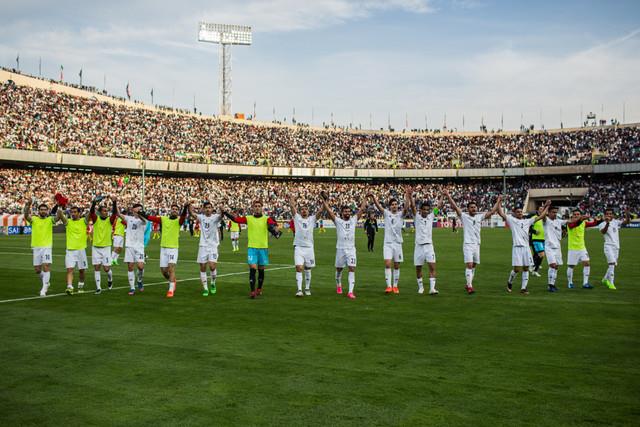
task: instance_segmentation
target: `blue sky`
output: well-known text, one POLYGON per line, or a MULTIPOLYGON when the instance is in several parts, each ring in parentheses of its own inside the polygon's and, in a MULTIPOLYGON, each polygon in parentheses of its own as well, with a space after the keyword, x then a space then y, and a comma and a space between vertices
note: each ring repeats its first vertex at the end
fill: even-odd
POLYGON ((603 1, 381 0, 168 1, 164 0, 94 2, 61 0, 53 2, 23 0, 0 5, 0 63, 12 67, 19 52, 22 70, 37 75, 40 56, 45 77, 58 77, 60 63, 65 66, 65 79, 77 82, 81 66, 85 83, 101 87, 106 74, 107 90, 122 96, 128 81, 134 97, 149 103, 152 86, 158 103, 187 107, 195 105, 205 113, 218 113, 217 78, 218 55, 217 46, 196 42, 198 20, 252 25, 254 45, 233 47, 233 111, 251 114, 255 101, 258 120, 272 120, 274 107, 277 119, 290 121, 294 107, 298 121, 311 122, 312 110, 315 125, 329 121, 332 112, 336 123, 369 126, 370 117, 374 128, 386 127, 389 114, 394 128, 423 127, 442 127, 446 113, 448 127, 462 129, 477 130, 482 119, 489 128, 498 128, 502 116, 507 129, 519 128, 522 116, 525 123, 551 127, 579 125, 580 110, 623 120, 623 103, 627 122, 640 120, 640 1, 603 1))

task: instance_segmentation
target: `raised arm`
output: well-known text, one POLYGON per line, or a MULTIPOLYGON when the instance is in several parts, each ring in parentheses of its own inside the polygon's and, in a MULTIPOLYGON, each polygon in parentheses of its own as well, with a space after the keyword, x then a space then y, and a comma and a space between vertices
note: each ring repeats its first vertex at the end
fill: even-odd
POLYGON ((62 209, 58 209, 56 213, 56 222, 59 221, 63 223, 66 226, 68 222, 67 216, 64 213, 62 209))
POLYGON ((289 202, 291 211, 292 217, 295 217, 297 213, 295 198, 293 194, 290 194, 289 198, 289 202))
MULTIPOLYGON (((380 213, 382 213, 384 212, 384 208, 377 198, 373 193, 369 193, 367 196, 368 197, 372 200, 374 204, 380 213)), ((366 201, 366 197, 365 197, 364 201, 366 201)))
POLYGON ((543 219, 547 216, 549 208, 550 208, 551 204, 551 200, 547 200, 544 205, 544 208, 540 215, 537 215, 534 221, 534 223, 543 219))
POLYGON ((447 198, 449 203, 456 212, 456 213, 460 218, 462 216, 462 212, 461 210, 455 202, 447 190, 444 190, 443 193, 446 198, 447 198))
POLYGON ((125 217, 116 206, 117 202, 117 197, 114 195, 112 195, 111 198, 113 205, 113 209, 114 209, 113 213, 117 216, 116 217, 122 219, 120 220, 126 223, 126 221, 125 217))
POLYGON ((625 210, 625 219, 623 220, 623 224, 626 225, 627 225, 631 222, 630 211, 628 207, 625 210))
POLYGON ((324 197, 320 200, 322 200, 322 205, 327 214, 328 218, 335 222, 336 217, 330 206, 328 205, 327 201, 324 197))
POLYGON ((189 204, 188 207, 188 213, 190 218, 195 221, 197 218, 197 214, 193 205, 189 204))
POLYGON ((485 219, 490 219, 493 214, 497 213, 506 221, 506 217, 504 213, 504 211, 502 211, 502 196, 500 194, 496 199, 496 200, 495 204, 491 210, 485 213, 484 218, 485 219), (501 212, 502 212, 502 214, 498 213, 501 212))
POLYGON ((410 212, 414 218, 417 212, 417 211, 415 203, 415 198, 414 200, 413 195, 412 188, 408 186, 405 190, 405 213, 406 211, 410 212))
POLYGON ((32 220, 31 211, 32 200, 30 196, 26 196, 27 200, 26 199, 25 205, 23 209, 23 213, 25 220, 30 224, 32 220))

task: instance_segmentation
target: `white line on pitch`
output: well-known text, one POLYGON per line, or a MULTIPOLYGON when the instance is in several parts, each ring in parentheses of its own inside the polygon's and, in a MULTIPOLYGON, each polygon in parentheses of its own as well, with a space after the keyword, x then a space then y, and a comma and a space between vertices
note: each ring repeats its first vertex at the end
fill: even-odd
MULTIPOLYGON (((56 294, 51 294, 43 297, 41 296, 36 296, 3 300, 0 300, 0 304, 3 303, 16 302, 29 300, 42 299, 57 297, 62 296, 66 296, 66 293, 60 293, 56 294)), ((217 275, 217 277, 224 277, 244 274, 248 274, 248 271, 244 271, 240 272, 229 273, 217 275)), ((289 266, 265 269, 265 271, 271 271, 284 269, 291 268, 295 267, 291 265, 287 265, 289 266)), ((149 283, 144 285, 145 287, 158 285, 167 284, 166 279, 165 281, 149 283)), ((191 278, 183 279, 176 280, 176 282, 184 282, 189 281, 200 280, 200 276, 195 278, 191 278)), ((118 287, 113 287, 112 290, 129 289, 129 286, 120 286, 118 287)), ((87 291, 79 295, 85 295, 93 294, 93 291, 87 291)), ((103 292, 107 292, 109 291, 103 288, 103 292)))

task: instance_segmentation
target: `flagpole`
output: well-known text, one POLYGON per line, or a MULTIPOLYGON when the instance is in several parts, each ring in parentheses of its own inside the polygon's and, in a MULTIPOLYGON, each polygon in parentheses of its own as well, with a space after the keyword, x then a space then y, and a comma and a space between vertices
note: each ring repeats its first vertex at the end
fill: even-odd
POLYGON ((41 76, 41 56, 39 59, 39 72, 38 74, 40 78, 41 76))

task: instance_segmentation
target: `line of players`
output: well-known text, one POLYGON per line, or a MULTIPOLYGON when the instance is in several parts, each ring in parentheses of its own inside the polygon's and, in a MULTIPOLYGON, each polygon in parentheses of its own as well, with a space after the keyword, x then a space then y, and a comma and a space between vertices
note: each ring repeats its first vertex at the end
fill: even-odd
MULTIPOLYGON (((77 206, 70 207, 68 217, 57 206, 50 212, 46 204, 39 204, 37 216, 31 216, 31 200, 24 207, 25 220, 32 225, 33 265, 42 282, 40 296, 46 296, 50 283, 50 274, 53 224, 60 222, 66 226, 66 244, 67 294, 74 294, 73 280, 74 270, 79 269, 78 291, 83 292, 87 263, 86 253, 88 224, 93 224, 92 259, 97 294, 101 292, 101 270, 107 274, 108 288, 113 286, 111 264, 120 251, 112 250, 113 239, 118 239, 123 233, 112 235, 115 224, 122 224, 126 238, 124 261, 128 268, 129 295, 144 291, 145 245, 145 229, 148 221, 161 227, 160 270, 168 282, 167 298, 173 298, 176 287, 175 267, 178 261, 180 228, 188 216, 200 225, 198 261, 203 296, 216 294, 216 286, 219 238, 218 230, 225 216, 236 226, 232 230, 233 250, 238 250, 239 224, 246 224, 248 232, 248 255, 250 298, 261 296, 266 268, 269 264, 268 249, 268 234, 279 238, 281 234, 276 221, 264 214, 261 200, 253 201, 251 215, 241 216, 225 212, 222 206, 215 210, 211 202, 204 202, 200 214, 189 202, 182 207, 173 204, 168 215, 156 216, 146 214, 138 203, 132 205, 126 214, 121 213, 113 196, 111 215, 105 204, 99 204, 102 198, 95 198, 88 213, 84 217, 77 206)), ((479 213, 476 202, 469 202, 465 213, 445 190, 436 205, 441 210, 445 197, 461 221, 463 230, 463 252, 467 293, 474 294, 473 282, 480 257, 482 223, 496 213, 503 218, 512 233, 512 268, 507 283, 507 291, 511 292, 514 279, 521 272, 521 294, 528 295, 529 267, 535 264, 529 247, 530 228, 538 226, 544 234, 543 247, 534 246, 537 256, 546 256, 549 265, 548 291, 557 292, 556 283, 559 266, 563 264, 560 242, 563 236, 563 227, 567 226, 568 244, 567 286, 573 289, 573 270, 578 263, 583 265, 583 288, 593 288, 589 282, 590 266, 583 233, 587 227, 598 226, 604 237, 604 251, 609 266, 601 283, 615 290, 614 279, 619 251, 619 228, 630 221, 628 210, 623 221, 614 218, 613 209, 606 209, 603 221, 593 220, 576 209, 569 220, 557 218, 558 208, 547 201, 533 217, 525 218, 521 207, 515 207, 511 215, 504 214, 499 195, 490 211, 479 213)), ((328 197, 323 191, 319 200, 318 213, 324 212, 334 222, 336 229, 335 281, 337 294, 343 294, 342 277, 345 267, 348 272, 347 298, 355 299, 355 271, 357 263, 355 236, 356 226, 371 202, 384 216, 383 254, 385 270, 385 294, 399 294, 400 265, 403 261, 403 229, 405 215, 413 215, 415 231, 414 262, 419 295, 424 293, 423 266, 427 265, 429 272, 429 295, 436 295, 436 259, 432 235, 435 215, 430 201, 421 201, 418 208, 411 187, 405 190, 404 209, 400 209, 399 201, 394 198, 388 200, 386 207, 372 194, 367 194, 356 212, 344 205, 335 213, 328 203, 328 197)), ((293 218, 297 296, 311 295, 311 270, 316 266, 313 236, 317 218, 308 205, 299 201, 292 194, 289 201, 293 218)))

